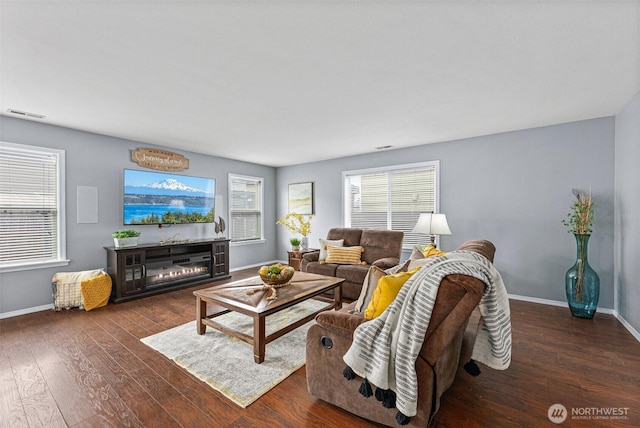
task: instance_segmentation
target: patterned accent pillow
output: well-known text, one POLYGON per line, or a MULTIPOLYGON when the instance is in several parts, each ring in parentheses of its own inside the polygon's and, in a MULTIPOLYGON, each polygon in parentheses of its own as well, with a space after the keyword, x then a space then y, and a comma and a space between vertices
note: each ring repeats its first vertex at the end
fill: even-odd
POLYGON ((319 258, 318 260, 322 263, 326 258, 328 254, 327 251, 327 246, 329 245, 333 246, 342 247, 344 244, 344 239, 334 240, 328 240, 320 238, 319 240, 320 248, 319 258))
POLYGON ((364 250, 363 246, 341 247, 327 245, 327 251, 328 255, 324 263, 351 264, 365 264, 367 262, 361 261, 361 255, 364 250))

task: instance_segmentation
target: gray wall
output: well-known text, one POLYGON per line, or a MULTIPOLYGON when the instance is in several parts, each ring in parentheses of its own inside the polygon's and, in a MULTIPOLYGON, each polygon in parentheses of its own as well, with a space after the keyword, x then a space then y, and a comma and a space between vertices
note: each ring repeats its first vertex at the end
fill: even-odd
MULTIPOLYGON (((68 129, 36 122, 0 116, 0 140, 7 142, 33 145, 66 150, 66 206, 67 254, 70 264, 63 267, 4 273, 0 273, 0 314, 51 304, 51 278, 56 271, 73 271, 106 267, 106 254, 103 246, 113 246, 111 232, 122 228, 122 185, 124 168, 144 169, 130 161, 130 150, 142 147, 154 147, 153 145, 68 129), (95 224, 77 224, 76 211, 76 186, 90 186, 98 188, 99 222, 95 224)), ((274 207, 276 172, 275 168, 187 152, 179 152, 190 159, 190 168, 182 174, 216 178, 217 213, 227 219, 227 183, 228 173, 263 177, 265 188, 265 243, 233 246, 230 251, 230 268, 259 264, 267 260, 273 260, 275 253, 275 211, 274 207)), ((156 226, 146 226, 134 227, 142 232, 140 243, 153 242, 179 234, 178 239, 214 238, 215 233, 211 224, 175 225, 169 228, 160 229, 156 226)))
POLYGON ((620 314, 636 331, 640 331, 640 264, 640 222, 637 217, 640 210, 640 191, 637 186, 640 181, 640 170, 637 165, 640 158, 640 94, 637 94, 627 106, 616 116, 615 139, 615 184, 616 188, 615 205, 616 216, 615 221, 615 258, 616 262, 614 279, 617 289, 617 309, 620 314))
MULTIPOLYGON (((275 169, 258 165, 192 153, 181 153, 190 159, 190 169, 184 173, 216 178, 218 192, 226 213, 227 172, 265 177, 265 243, 231 247, 231 268, 253 265, 276 259, 285 260, 290 232, 274 223, 287 212, 287 188, 289 183, 311 181, 315 182, 315 208, 310 242, 313 247, 331 226, 342 225, 342 171, 431 160, 441 160, 441 211, 446 213, 453 235, 441 237, 441 249, 453 249, 469 239, 483 238, 492 240, 498 248, 495 262, 511 294, 565 302, 564 273, 575 261, 575 242, 560 221, 566 216, 573 200, 572 187, 591 189, 596 198, 596 224, 590 244, 590 262, 601 277, 600 308, 614 308, 613 216, 614 184, 614 117, 599 119, 382 152, 275 169)), ((50 279, 56 271, 80 270, 105 266, 104 246, 112 245, 111 232, 122 227, 122 169, 138 167, 129 161, 129 150, 152 145, 0 116, 0 140, 65 149, 67 158, 67 251, 72 263, 65 268, 46 269, 0 274, 0 314, 50 304, 50 279), (96 186, 99 192, 100 219, 98 224, 76 224, 76 186, 96 186)), ((179 232, 182 239, 214 236, 210 225, 175 226, 167 229, 145 226, 140 242, 154 242, 179 232)))
MULTIPOLYGON (((317 247, 319 238, 324 237, 331 226, 343 225, 341 171, 440 159, 441 196, 440 201, 441 212, 446 213, 453 235, 441 237, 441 249, 450 250, 471 239, 483 238, 491 240, 497 247, 495 264, 501 273, 510 294, 565 302, 564 277, 566 271, 575 261, 575 240, 561 223, 573 202, 572 188, 590 189, 596 199, 595 227, 590 243, 589 262, 599 274, 601 282, 600 307, 614 309, 613 264, 614 136, 614 117, 605 118, 441 143, 293 166, 278 169, 277 212, 279 218, 287 212, 287 184, 312 180, 315 184, 315 209, 309 245, 317 247)), ((285 254, 290 233, 278 226, 278 254, 285 254)))

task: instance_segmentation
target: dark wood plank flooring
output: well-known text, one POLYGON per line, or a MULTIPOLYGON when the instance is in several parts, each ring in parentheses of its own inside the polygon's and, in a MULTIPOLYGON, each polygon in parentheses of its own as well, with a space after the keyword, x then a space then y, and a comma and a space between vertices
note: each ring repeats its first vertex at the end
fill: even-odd
MULTIPOLYGON (((211 286, 203 285, 138 300, 109 306, 89 312, 75 310, 59 312, 47 311, 0 320, 0 427, 314 427, 377 426, 307 395, 304 366, 246 409, 242 409, 144 344, 139 339, 193 320, 195 315, 194 290, 211 286)), ((454 384, 444 396, 440 410, 433 421, 432 427, 527 427, 554 426, 546 416, 551 404, 564 404, 570 415, 561 427, 631 427, 640 425, 640 344, 613 316, 599 314, 592 320, 581 320, 570 316, 568 309, 511 300, 513 335, 513 362, 507 371, 496 371, 482 366, 481 376, 473 377, 460 370, 454 384), (626 419, 576 419, 571 412, 609 412, 612 408, 626 413, 626 419)), ((255 268, 234 273, 229 281, 255 276, 255 268)))

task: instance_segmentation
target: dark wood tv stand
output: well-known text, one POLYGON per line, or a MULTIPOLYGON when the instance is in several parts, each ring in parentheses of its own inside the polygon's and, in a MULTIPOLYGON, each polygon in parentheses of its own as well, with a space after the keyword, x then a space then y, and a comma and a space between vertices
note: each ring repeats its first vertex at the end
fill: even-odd
POLYGON ((107 271, 111 276, 113 284, 111 298, 112 302, 120 302, 160 293, 214 280, 229 278, 229 239, 212 239, 210 240, 188 240, 170 243, 143 244, 131 247, 104 247, 107 252, 107 271))

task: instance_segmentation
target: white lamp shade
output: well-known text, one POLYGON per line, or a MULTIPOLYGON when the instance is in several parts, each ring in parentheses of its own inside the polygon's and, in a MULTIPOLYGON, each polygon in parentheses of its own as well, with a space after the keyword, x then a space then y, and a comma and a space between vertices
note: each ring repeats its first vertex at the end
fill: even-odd
POLYGON ((448 225, 445 214, 435 213, 421 213, 415 226, 412 232, 417 233, 421 233, 431 235, 451 235, 451 231, 448 225))

